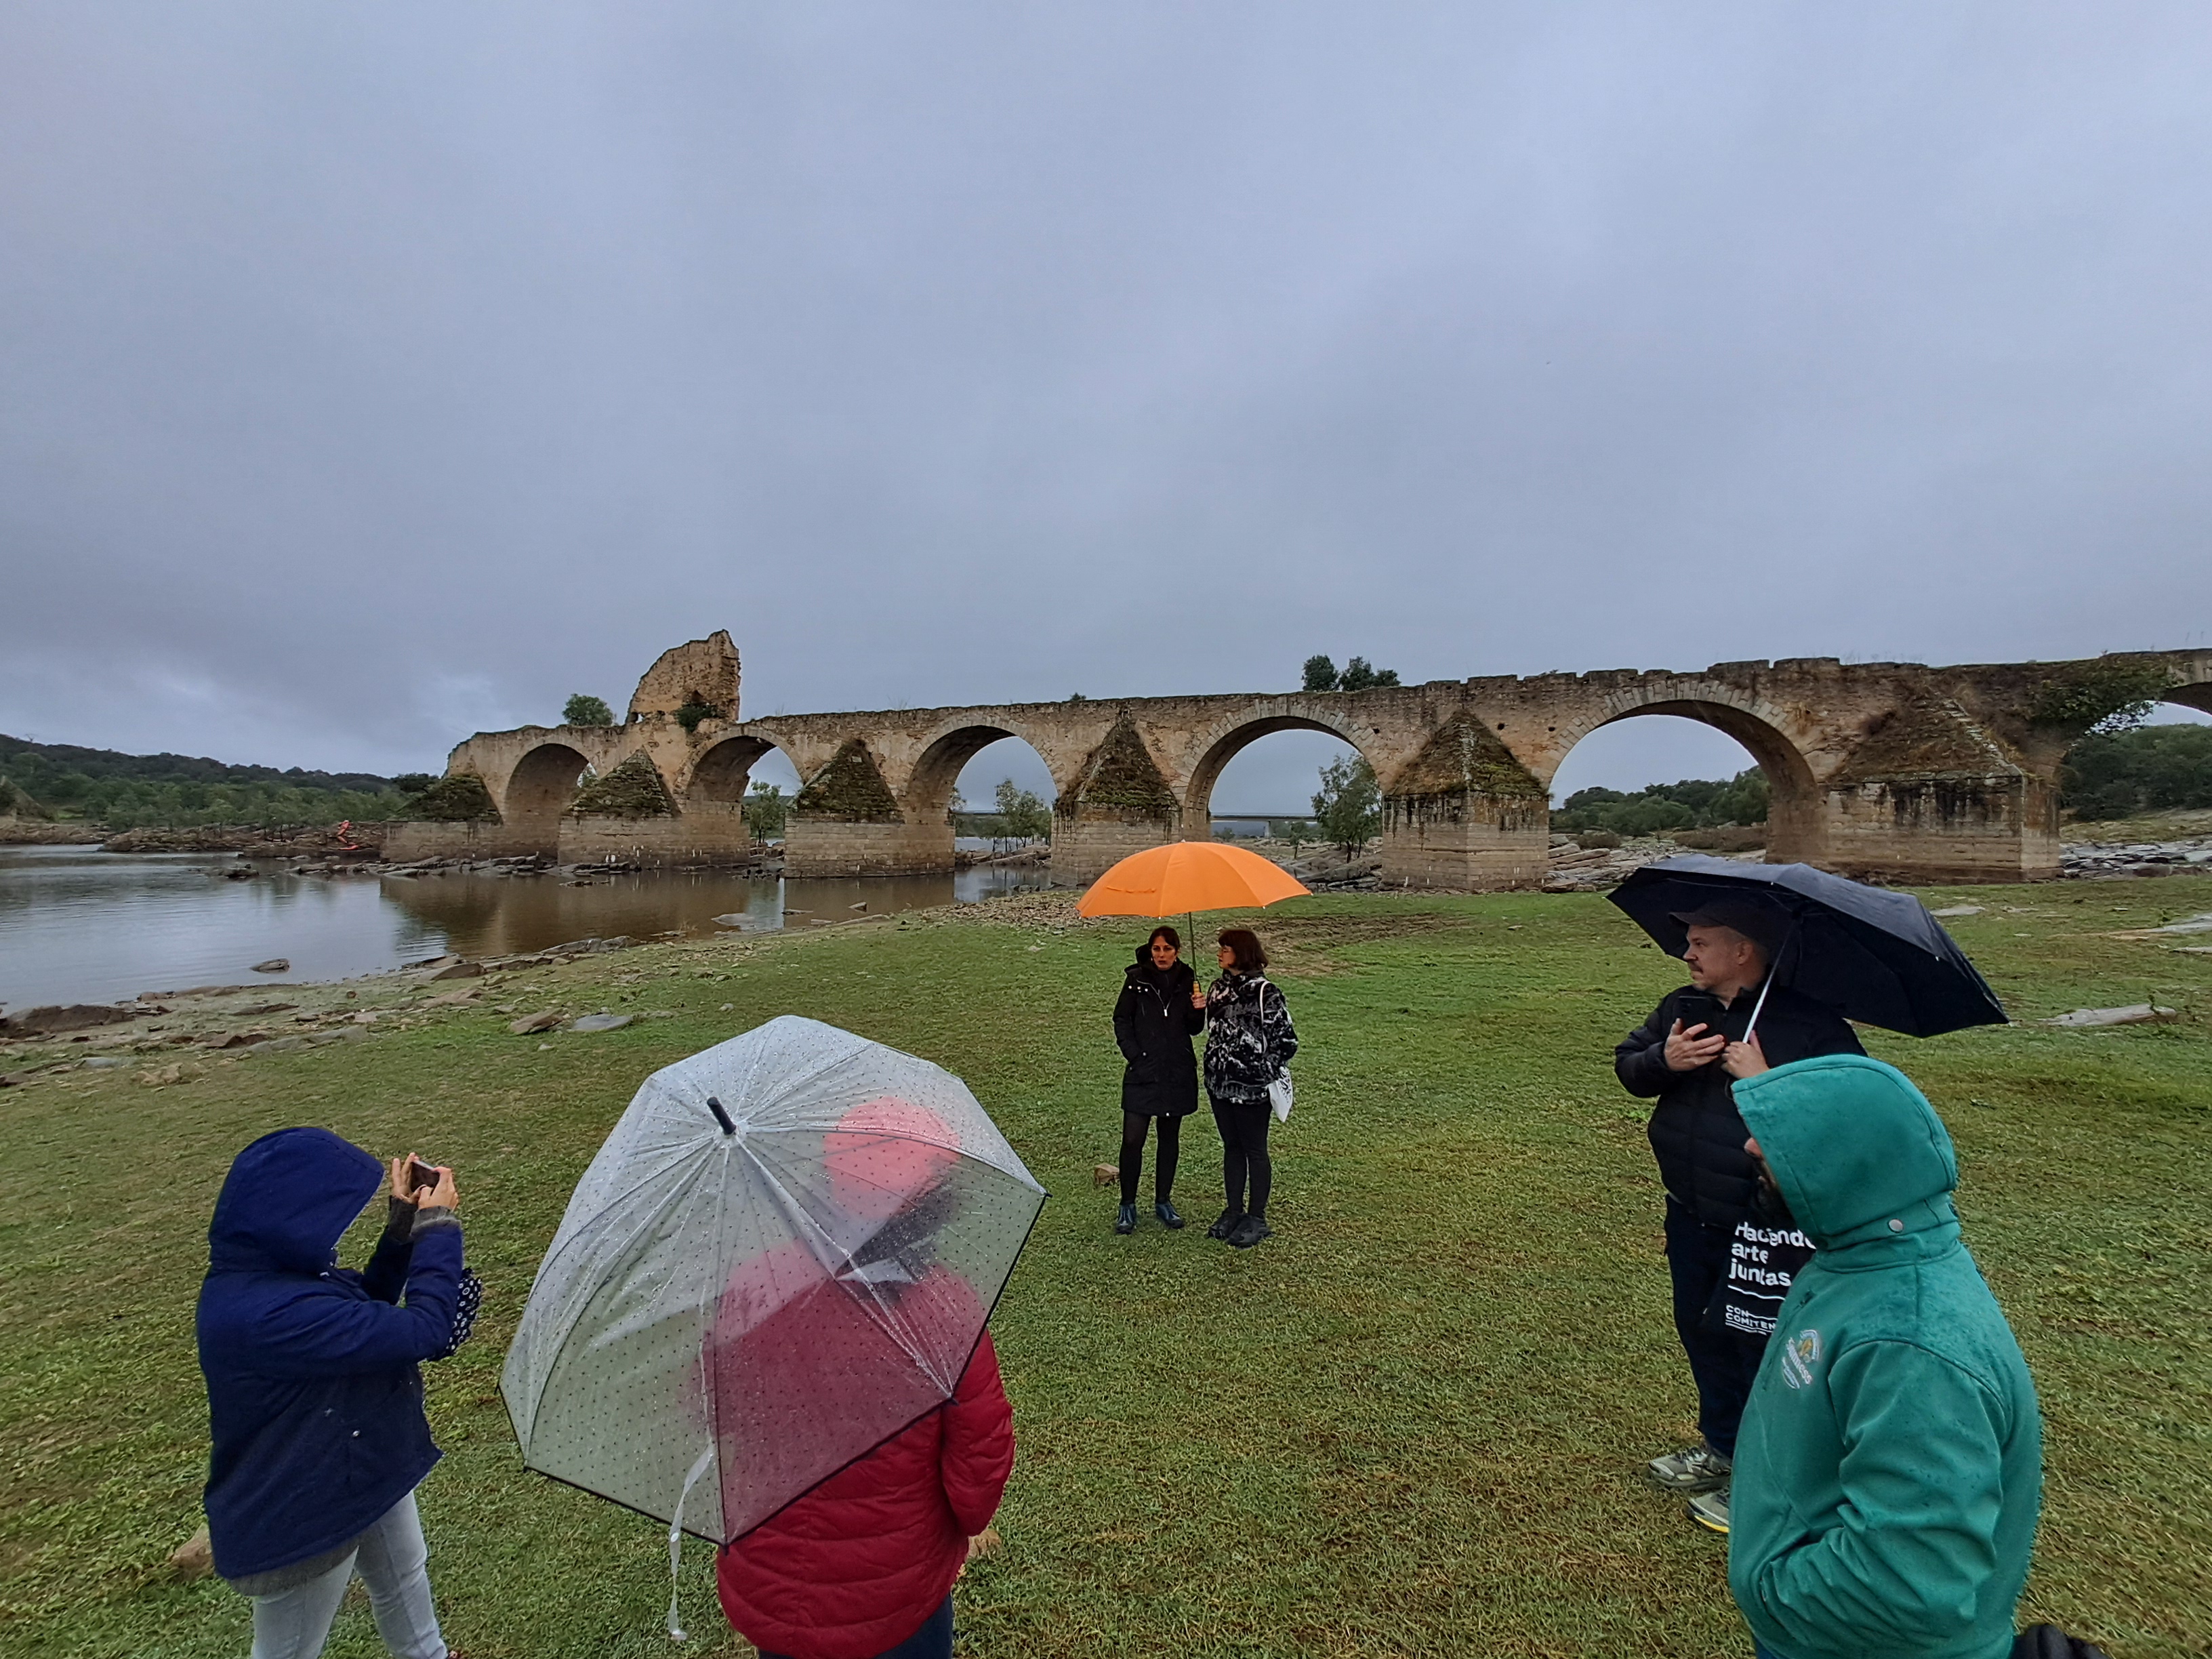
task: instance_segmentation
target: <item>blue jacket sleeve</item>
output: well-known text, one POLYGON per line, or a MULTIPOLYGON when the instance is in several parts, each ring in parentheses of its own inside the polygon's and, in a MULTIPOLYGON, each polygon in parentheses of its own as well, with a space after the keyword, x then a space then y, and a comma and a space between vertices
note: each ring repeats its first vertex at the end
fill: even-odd
POLYGON ((1912 1343, 1885 1340, 1849 1347, 1834 1360, 1829 1383, 1844 1443, 1839 1524, 1765 1563, 1748 1589, 1797 1650, 1911 1656, 1952 1651, 1976 1626, 1980 1599, 1997 1573, 1996 1533, 2002 1510, 2002 1469, 2008 1407, 1957 1365, 1912 1343))
POLYGON ((416 1214, 415 1206, 389 1200, 386 1228, 362 1276, 362 1286, 379 1302, 396 1305, 404 1291, 411 1254, 411 1228, 416 1214))
POLYGON ((248 1334, 253 1347, 252 1369, 267 1375, 303 1379, 388 1368, 426 1360, 446 1352, 452 1344, 463 1263, 462 1232, 459 1226, 447 1226, 413 1243, 406 1273, 404 1303, 399 1305, 343 1295, 317 1284, 258 1311, 248 1334))

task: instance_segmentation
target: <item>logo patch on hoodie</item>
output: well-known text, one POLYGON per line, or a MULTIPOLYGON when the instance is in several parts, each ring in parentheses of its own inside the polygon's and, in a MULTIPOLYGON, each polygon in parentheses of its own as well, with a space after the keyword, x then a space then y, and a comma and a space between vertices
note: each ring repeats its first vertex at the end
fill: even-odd
POLYGON ((1822 1339, 1818 1329, 1808 1328, 1784 1342, 1781 1359, 1781 1369, 1784 1380, 1794 1390, 1811 1384, 1814 1370, 1821 1358, 1822 1339))

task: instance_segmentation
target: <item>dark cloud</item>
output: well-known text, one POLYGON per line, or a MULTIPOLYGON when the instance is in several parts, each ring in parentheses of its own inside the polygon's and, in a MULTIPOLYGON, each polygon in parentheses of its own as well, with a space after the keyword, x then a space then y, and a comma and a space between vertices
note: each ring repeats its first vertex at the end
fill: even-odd
MULTIPOLYGON (((2199 6, 1376 8, 76 5, 16 4, 0 17, 0 728, 60 739, 328 766, 428 766, 466 729, 551 716, 574 688, 619 701, 660 647, 726 625, 742 643, 751 711, 1288 685, 1309 652, 1361 653, 1416 678, 1815 653, 1960 661, 2206 641, 2208 340, 2212 41, 2199 6)), ((1289 771, 1252 785, 1280 807, 1307 787, 1289 771)))

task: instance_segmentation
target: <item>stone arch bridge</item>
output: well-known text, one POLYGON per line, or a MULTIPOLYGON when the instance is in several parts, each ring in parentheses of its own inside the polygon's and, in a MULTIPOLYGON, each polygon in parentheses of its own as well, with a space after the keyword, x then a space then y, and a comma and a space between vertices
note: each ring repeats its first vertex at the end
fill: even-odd
POLYGON ((452 750, 447 776, 480 779, 494 821, 404 826, 391 846, 395 858, 466 849, 660 863, 729 863, 746 855, 741 804, 752 766, 773 748, 787 756, 804 783, 786 830, 786 872, 794 877, 942 872, 953 867, 952 789, 965 762, 1000 738, 1021 738, 1041 757, 1057 786, 1051 853, 1055 881, 1085 883, 1127 853, 1168 841, 1209 836, 1211 790, 1228 760, 1256 738, 1283 729, 1326 732, 1354 746, 1383 786, 1382 875, 1389 884, 1477 890, 1534 886, 1547 872, 1549 784, 1570 750, 1592 730, 1642 714, 1684 715, 1723 730, 1749 750, 1770 781, 1769 858, 1917 883, 2015 881, 2052 876, 2059 866, 2057 768, 2062 756, 2116 684, 2212 713, 2212 651, 2117 654, 2086 660, 1937 667, 1819 658, 1719 664, 1698 672, 1620 671, 1471 678, 1347 693, 1225 694, 738 718, 738 656, 726 633, 663 653, 618 726, 538 727, 474 735, 452 750))

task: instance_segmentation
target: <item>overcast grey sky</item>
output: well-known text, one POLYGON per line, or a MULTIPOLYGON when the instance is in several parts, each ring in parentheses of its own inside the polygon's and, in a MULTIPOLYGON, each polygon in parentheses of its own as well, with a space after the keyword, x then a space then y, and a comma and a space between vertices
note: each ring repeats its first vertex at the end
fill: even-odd
MULTIPOLYGON (((1309 653, 1363 653, 1412 679, 1806 654, 1954 662, 2211 641, 2212 8, 2178 4, 899 5, 7 3, 0 40, 0 730, 47 739, 312 766, 426 769, 467 731, 552 717, 575 688, 616 703, 659 648, 726 625, 741 644, 748 712, 1291 686, 1309 653)), ((1674 744, 1650 720, 1599 735, 1570 767, 1628 781, 1747 763, 1725 739, 1674 744)), ((1311 762, 1292 738, 1226 779, 1217 805, 1294 806, 1311 762)))

